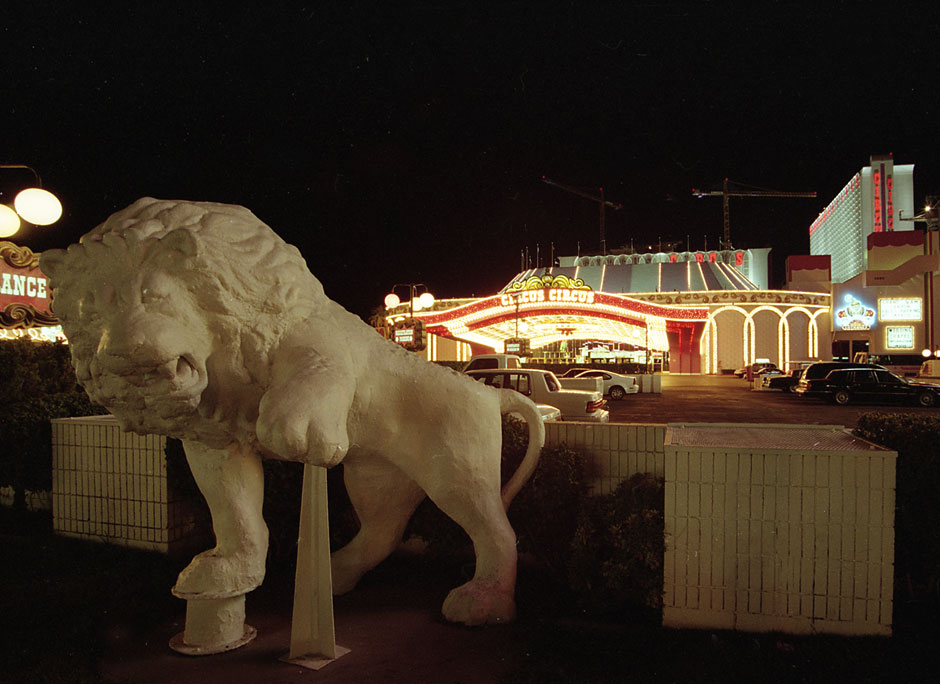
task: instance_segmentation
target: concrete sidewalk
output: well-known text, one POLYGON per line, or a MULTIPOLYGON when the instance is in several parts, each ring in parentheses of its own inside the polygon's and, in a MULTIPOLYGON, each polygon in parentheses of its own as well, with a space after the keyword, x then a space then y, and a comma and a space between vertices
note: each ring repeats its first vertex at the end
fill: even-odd
POLYGON ((141 684, 224 684, 314 681, 319 683, 382 682, 445 682, 480 684, 496 682, 523 657, 519 636, 527 621, 533 619, 532 590, 529 574, 521 570, 519 596, 528 597, 516 624, 469 628, 445 622, 440 616, 440 606, 449 589, 463 581, 459 565, 430 563, 425 558, 394 557, 365 577, 352 593, 334 599, 336 643, 351 651, 317 672, 279 661, 289 646, 293 578, 274 576, 266 579, 264 585, 247 596, 247 623, 258 629, 258 637, 247 645, 227 653, 208 656, 183 656, 169 649, 167 641, 184 627, 185 605, 181 600, 178 619, 155 624, 144 638, 125 639, 115 634, 99 667, 105 681, 141 684))
POLYGON ((839 406, 825 401, 774 390, 761 390, 747 381, 729 376, 673 375, 667 374, 662 377, 662 393, 628 395, 622 401, 608 401, 611 422, 663 424, 673 422, 720 423, 779 423, 821 425, 840 425, 854 429, 860 416, 870 412, 900 412, 935 416, 940 415, 940 408, 925 408, 904 404, 854 404, 839 406))

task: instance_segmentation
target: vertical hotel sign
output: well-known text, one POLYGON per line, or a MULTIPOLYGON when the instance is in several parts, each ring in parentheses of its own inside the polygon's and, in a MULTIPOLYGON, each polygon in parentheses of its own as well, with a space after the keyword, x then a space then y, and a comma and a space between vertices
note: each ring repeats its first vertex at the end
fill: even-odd
POLYGON ((39 256, 26 247, 22 247, 6 241, 0 241, 0 328, 30 328, 36 326, 54 326, 60 323, 50 310, 51 294, 48 278, 38 268, 39 256))
POLYGON ((893 157, 889 155, 871 157, 872 180, 873 186, 872 198, 873 206, 873 232, 889 232, 894 230, 893 217, 893 157))

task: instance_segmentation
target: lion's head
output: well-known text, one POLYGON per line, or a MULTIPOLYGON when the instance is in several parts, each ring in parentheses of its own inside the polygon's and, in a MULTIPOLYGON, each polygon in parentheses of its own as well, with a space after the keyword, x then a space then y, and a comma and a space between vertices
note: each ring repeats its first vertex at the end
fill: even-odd
POLYGON ((168 201, 143 198, 109 218, 67 249, 42 253, 39 266, 50 278, 54 292, 53 308, 70 342, 77 377, 93 400, 112 410, 128 430, 171 433, 178 420, 199 412, 211 416, 226 393, 226 382, 263 382, 267 352, 290 323, 314 316, 328 300, 299 253, 244 207, 202 202, 168 201))

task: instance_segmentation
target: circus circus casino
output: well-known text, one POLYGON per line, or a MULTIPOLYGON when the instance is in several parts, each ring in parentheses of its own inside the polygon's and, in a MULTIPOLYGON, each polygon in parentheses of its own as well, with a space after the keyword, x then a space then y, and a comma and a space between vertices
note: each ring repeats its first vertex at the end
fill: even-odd
POLYGON ((381 333, 435 361, 463 361, 478 353, 518 353, 533 362, 553 364, 612 363, 643 370, 713 374, 729 372, 760 359, 768 359, 784 369, 794 361, 819 358, 821 347, 828 356, 830 332, 830 298, 828 282, 816 291, 768 290, 768 248, 761 249, 560 257, 556 266, 525 270, 515 275, 499 292, 481 298, 437 300, 429 307, 421 306, 418 299, 386 308, 384 319, 375 321, 381 333))

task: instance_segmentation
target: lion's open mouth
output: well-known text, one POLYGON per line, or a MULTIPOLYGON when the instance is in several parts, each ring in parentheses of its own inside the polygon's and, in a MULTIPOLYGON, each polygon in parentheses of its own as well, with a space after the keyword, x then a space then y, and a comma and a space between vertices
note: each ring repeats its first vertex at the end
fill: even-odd
POLYGON ((176 358, 145 369, 140 367, 120 369, 108 366, 100 376, 114 375, 119 376, 129 383, 149 393, 157 392, 161 393, 165 392, 170 394, 189 393, 198 388, 200 392, 204 388, 204 384, 201 380, 202 376, 197 363, 191 355, 185 354, 176 358))
POLYGON ((130 415, 138 414, 132 422, 144 425, 155 419, 159 421, 193 414, 197 408, 207 384, 207 374, 202 364, 189 354, 183 354, 172 359, 153 365, 130 364, 124 359, 111 358, 93 366, 90 386, 86 387, 94 399, 117 414, 130 415))

